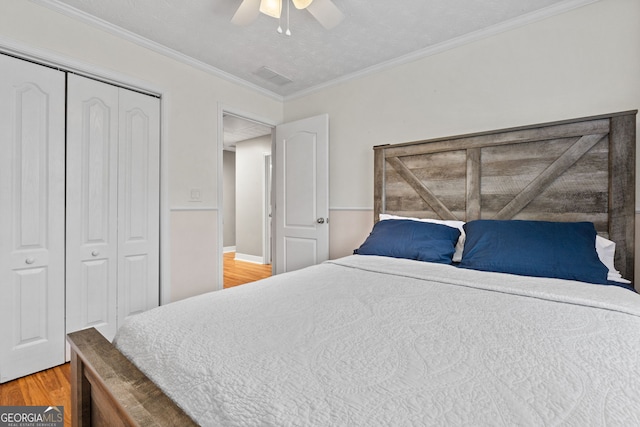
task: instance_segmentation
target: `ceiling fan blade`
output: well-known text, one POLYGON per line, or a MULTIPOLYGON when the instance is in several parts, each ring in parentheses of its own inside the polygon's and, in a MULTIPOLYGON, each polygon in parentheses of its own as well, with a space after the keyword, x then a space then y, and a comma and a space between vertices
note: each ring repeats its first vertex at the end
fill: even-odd
POLYGON ((331 29, 338 25, 342 21, 344 17, 343 13, 339 10, 331 0, 313 0, 311 4, 306 8, 320 23, 325 29, 331 29))
POLYGON ((260 0, 243 0, 231 20, 233 24, 241 26, 247 25, 253 22, 258 16, 259 12, 260 0))
POLYGON ((311 3, 314 0, 292 0, 292 1, 294 5, 297 9, 304 9, 308 7, 311 3))

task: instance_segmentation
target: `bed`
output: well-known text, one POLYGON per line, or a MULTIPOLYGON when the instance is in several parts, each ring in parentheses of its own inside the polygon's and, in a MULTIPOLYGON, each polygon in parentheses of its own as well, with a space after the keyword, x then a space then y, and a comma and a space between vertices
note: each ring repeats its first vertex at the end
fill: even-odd
POLYGON ((635 135, 636 111, 440 139, 374 147, 374 230, 353 255, 250 284, 173 303, 133 317, 119 330, 113 345, 91 328, 68 335, 72 350, 72 414, 74 425, 220 425, 228 426, 341 425, 640 425, 640 407, 634 402, 640 390, 640 296, 630 289, 634 281, 635 135), (521 262, 523 268, 552 266, 552 279, 547 271, 500 272, 515 251, 525 260, 540 256, 543 262, 521 262), (523 229, 531 243, 557 239, 563 243, 546 252, 533 244, 513 251, 523 229), (602 254, 593 246, 603 238, 602 254), (425 233, 432 237, 425 243, 419 240, 425 233))

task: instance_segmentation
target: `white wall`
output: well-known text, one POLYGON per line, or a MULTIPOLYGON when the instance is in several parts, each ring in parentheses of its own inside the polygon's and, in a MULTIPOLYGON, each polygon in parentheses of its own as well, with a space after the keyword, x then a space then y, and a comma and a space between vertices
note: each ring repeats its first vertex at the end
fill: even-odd
POLYGON ((327 112, 330 117, 330 200, 332 229, 351 230, 350 236, 335 235, 332 231, 331 257, 343 256, 362 242, 357 236, 366 236, 372 224, 373 188, 373 146, 518 126, 640 108, 640 0, 602 0, 563 14, 495 35, 407 64, 373 74, 285 102, 285 121, 327 112))
POLYGON ((263 238, 265 222, 264 214, 265 163, 265 155, 271 154, 271 135, 260 137, 236 143, 236 259, 246 260, 263 263, 264 249, 263 238))
POLYGON ((223 211, 224 215, 223 224, 223 248, 235 248, 236 244, 236 152, 224 150, 223 153, 223 211))
POLYGON ((175 300, 219 288, 219 244, 221 237, 218 228, 218 164, 223 163, 218 157, 218 110, 221 105, 249 112, 277 123, 282 121, 282 102, 172 59, 46 8, 25 0, 1 0, 0 25, 0 46, 17 45, 80 63, 109 74, 118 74, 125 78, 161 90, 164 94, 162 107, 164 124, 162 139, 168 159, 168 170, 164 170, 169 185, 164 200, 172 213, 164 212, 172 233, 163 236, 164 244, 170 239, 170 299, 175 300), (189 202, 192 187, 201 189, 201 202, 189 202))
POLYGON ((219 107, 245 111, 275 124, 328 112, 330 118, 330 184, 331 258, 345 255, 360 244, 372 226, 373 164, 372 146, 509 127, 640 108, 640 0, 602 0, 582 8, 483 39, 423 59, 374 74, 283 103, 174 60, 25 0, 1 0, 0 27, 0 48, 8 42, 68 58, 163 90, 164 145, 168 148, 168 221, 171 232, 163 241, 170 240, 171 300, 176 300, 219 287, 219 245, 218 164, 218 115, 219 107), (201 188, 202 200, 196 203, 189 201, 191 188, 201 188))

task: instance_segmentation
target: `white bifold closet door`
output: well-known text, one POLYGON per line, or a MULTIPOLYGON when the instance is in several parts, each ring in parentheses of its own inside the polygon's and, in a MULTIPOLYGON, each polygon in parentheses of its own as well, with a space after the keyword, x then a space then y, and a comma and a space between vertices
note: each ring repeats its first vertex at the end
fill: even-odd
POLYGON ((128 317, 158 306, 160 299, 159 259, 160 211, 160 99, 121 88, 119 94, 118 208, 118 327, 128 317))
POLYGON ((66 327, 69 332, 93 326, 109 339, 113 338, 119 325, 129 316, 157 306, 159 302, 159 100, 153 97, 90 79, 70 74, 68 78, 67 113, 67 164, 66 259, 67 280, 66 291, 66 327))
POLYGON ((65 73, 4 55, 0 55, 0 383, 63 363, 65 359, 65 293, 64 272, 65 237, 64 233, 65 195, 65 73))

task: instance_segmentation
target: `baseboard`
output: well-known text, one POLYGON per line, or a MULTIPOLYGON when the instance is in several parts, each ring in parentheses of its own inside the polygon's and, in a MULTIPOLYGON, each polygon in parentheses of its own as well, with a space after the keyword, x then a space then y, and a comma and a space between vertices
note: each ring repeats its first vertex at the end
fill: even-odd
POLYGON ((236 250, 236 246, 226 246, 228 247, 223 247, 223 252, 226 253, 231 252, 235 252, 236 250))
POLYGON ((257 256, 239 253, 236 252, 235 256, 235 260, 253 263, 258 264, 263 264, 264 266, 264 258, 260 256, 257 256))

